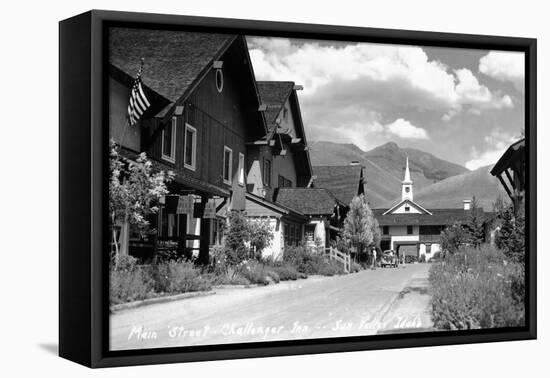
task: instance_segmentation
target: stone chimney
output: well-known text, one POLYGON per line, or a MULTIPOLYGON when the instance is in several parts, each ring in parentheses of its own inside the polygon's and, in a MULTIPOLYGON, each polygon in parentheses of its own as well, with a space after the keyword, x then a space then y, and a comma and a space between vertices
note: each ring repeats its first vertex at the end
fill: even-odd
POLYGON ((463 200, 463 208, 465 211, 470 210, 471 210, 471 204, 472 200, 468 199, 464 199, 466 200, 463 200))

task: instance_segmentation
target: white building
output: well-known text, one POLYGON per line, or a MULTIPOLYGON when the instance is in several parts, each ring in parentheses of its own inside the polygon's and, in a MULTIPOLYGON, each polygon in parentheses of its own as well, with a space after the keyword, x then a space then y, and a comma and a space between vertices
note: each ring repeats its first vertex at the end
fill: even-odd
MULTIPOLYGON (((455 222, 462 222, 466 221, 471 210, 471 200, 464 200, 461 208, 427 209, 414 201, 413 181, 410 173, 408 157, 407 156, 404 178, 402 182, 401 200, 389 209, 374 209, 373 211, 379 223, 382 236, 380 249, 385 250, 390 249, 396 251, 400 257, 412 255, 420 259, 424 256, 427 262, 437 252, 441 250, 440 233, 446 226, 455 222)), ((483 212, 482 208, 476 210, 483 212)))

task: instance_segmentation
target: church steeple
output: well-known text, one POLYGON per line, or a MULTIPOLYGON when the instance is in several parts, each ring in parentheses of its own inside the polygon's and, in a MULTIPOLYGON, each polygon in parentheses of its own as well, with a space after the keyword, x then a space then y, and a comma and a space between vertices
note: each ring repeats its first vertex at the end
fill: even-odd
POLYGON ((413 182, 411 178, 409 167, 409 162, 408 155, 406 159, 406 164, 404 180, 402 182, 402 200, 408 200, 412 201, 413 199, 413 182))

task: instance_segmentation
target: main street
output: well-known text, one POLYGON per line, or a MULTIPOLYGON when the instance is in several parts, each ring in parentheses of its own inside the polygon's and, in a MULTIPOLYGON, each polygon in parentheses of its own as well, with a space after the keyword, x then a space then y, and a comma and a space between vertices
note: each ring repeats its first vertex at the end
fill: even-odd
POLYGON ((398 267, 363 271, 358 273, 334 277, 311 277, 307 279, 281 283, 264 287, 216 289, 217 294, 149 305, 116 312, 110 316, 111 350, 214 344, 347 336, 429 329, 432 325, 429 315, 429 297, 427 293, 427 278, 430 264, 412 264, 398 267))

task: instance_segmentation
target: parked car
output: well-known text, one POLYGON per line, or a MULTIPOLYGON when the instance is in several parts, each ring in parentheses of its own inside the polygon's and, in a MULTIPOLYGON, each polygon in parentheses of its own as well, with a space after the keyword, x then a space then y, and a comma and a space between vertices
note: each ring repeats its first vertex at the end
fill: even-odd
POLYGON ((393 250, 387 250, 385 251, 384 251, 381 257, 381 267, 385 268, 386 266, 395 267, 395 269, 398 265, 398 260, 396 254, 393 250))

